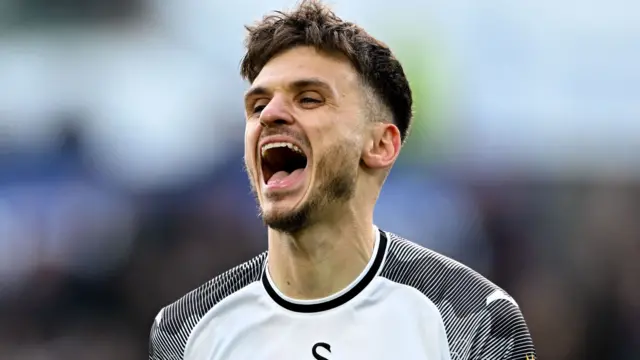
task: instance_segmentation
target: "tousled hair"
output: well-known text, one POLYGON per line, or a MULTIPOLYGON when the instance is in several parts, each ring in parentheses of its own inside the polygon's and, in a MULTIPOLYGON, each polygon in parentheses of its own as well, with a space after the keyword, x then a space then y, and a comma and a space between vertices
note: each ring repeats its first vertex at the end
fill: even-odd
POLYGON ((248 33, 245 41, 246 53, 241 62, 241 76, 252 83, 270 59, 283 52, 299 46, 310 46, 329 54, 339 53, 346 57, 358 73, 363 83, 391 114, 393 122, 399 129, 402 141, 406 139, 412 120, 412 96, 410 86, 400 63, 392 53, 388 46, 368 34, 365 30, 351 22, 344 21, 318 0, 304 0, 291 12, 277 11, 267 15, 257 23, 246 27, 248 33))

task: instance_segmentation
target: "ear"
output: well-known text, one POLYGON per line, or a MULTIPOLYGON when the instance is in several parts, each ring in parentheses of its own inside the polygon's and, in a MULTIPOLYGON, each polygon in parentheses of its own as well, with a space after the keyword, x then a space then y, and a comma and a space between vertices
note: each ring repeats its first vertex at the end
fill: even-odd
POLYGON ((390 168, 398 157, 401 146, 401 138, 399 130, 394 124, 386 123, 373 123, 370 136, 363 149, 362 155, 362 160, 367 167, 374 169, 381 169, 390 168))

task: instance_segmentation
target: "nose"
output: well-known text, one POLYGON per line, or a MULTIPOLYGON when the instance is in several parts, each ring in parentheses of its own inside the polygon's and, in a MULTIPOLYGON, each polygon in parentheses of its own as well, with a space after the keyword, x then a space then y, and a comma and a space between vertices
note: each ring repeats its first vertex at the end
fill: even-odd
POLYGON ((279 125, 283 125, 292 124, 294 120, 292 116, 287 103, 283 97, 279 96, 273 97, 262 111, 259 118, 261 126, 267 127, 279 125))

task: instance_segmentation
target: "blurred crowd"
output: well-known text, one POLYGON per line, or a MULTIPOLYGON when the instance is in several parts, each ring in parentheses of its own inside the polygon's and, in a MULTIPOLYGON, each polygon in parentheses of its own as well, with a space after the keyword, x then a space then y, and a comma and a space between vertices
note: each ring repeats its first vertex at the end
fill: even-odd
MULTIPOLYGON (((159 309, 210 278, 266 249, 266 238, 242 165, 243 137, 242 82, 236 74, 242 48, 242 26, 269 10, 293 3, 240 0, 225 11, 222 1, 65 1, 7 0, 0 5, 0 346, 0 360, 145 359, 150 326, 159 309)), ((619 74, 593 74, 582 68, 583 79, 610 86, 599 97, 608 117, 588 116, 601 108, 574 94, 585 89, 569 89, 567 94, 549 93, 536 81, 525 82, 536 96, 519 102, 505 93, 517 93, 504 78, 488 76, 496 57, 506 79, 535 76, 513 69, 527 47, 496 47, 497 54, 464 58, 474 66, 464 66, 455 60, 457 43, 452 40, 449 71, 465 68, 459 91, 441 76, 448 71, 433 58, 402 42, 401 18, 416 1, 398 1, 394 23, 377 20, 391 5, 368 6, 362 0, 336 6, 347 14, 360 14, 363 24, 399 48, 417 94, 417 124, 402 156, 385 185, 375 216, 376 224, 469 265, 511 293, 523 309, 541 360, 640 360, 640 208, 640 166, 633 155, 640 152, 640 109, 621 100, 640 94, 639 88, 618 84, 619 74), (575 95, 570 104, 561 104, 557 97, 575 95), (590 109, 586 115, 577 104, 590 109)), ((508 4, 493 0, 497 10, 464 10, 465 17, 448 23, 443 19, 471 4, 460 0, 446 5, 428 1, 422 10, 434 12, 434 24, 457 29, 470 22, 504 40, 503 24, 527 21, 520 12, 507 13, 508 4), (488 21, 499 14, 503 22, 488 21)), ((640 38, 640 27, 620 30, 631 37, 640 38)), ((575 66, 552 73, 553 79, 579 67, 575 66)), ((484 48, 491 48, 494 37, 487 37, 484 48)), ((434 42, 425 41, 424 48, 435 49, 434 42)), ((601 32, 611 31, 599 21, 601 32)))

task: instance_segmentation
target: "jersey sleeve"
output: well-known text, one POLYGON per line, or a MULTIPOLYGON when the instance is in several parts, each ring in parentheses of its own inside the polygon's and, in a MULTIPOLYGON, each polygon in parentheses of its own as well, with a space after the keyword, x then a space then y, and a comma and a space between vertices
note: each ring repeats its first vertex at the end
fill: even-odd
POLYGON ((439 341, 440 345, 438 348, 439 353, 434 356, 433 359, 440 360, 452 360, 451 354, 447 337, 446 331, 443 324, 441 324, 439 332, 439 341))
POLYGON ((149 339, 149 360, 161 360, 170 359, 166 356, 162 354, 159 343, 161 340, 161 336, 159 326, 161 319, 162 314, 164 310, 163 308, 158 314, 154 320, 151 329, 149 339))
POLYGON ((476 359, 515 360, 536 360, 535 350, 531 336, 526 323, 520 309, 513 299, 500 299, 487 304, 488 318, 481 335, 478 339, 481 339, 478 345, 479 352, 476 359))
POLYGON ((164 319, 163 316, 167 308, 163 308, 158 314, 154 320, 151 328, 149 340, 149 360, 183 360, 182 343, 178 338, 166 331, 162 331, 161 324, 163 320, 162 326, 166 328, 167 326, 167 319, 164 319))
POLYGON ((157 335, 158 329, 158 325, 157 320, 154 320, 154 321, 151 328, 149 339, 149 355, 148 359, 151 360, 159 360, 159 359, 156 354, 155 348, 154 341, 157 335))

